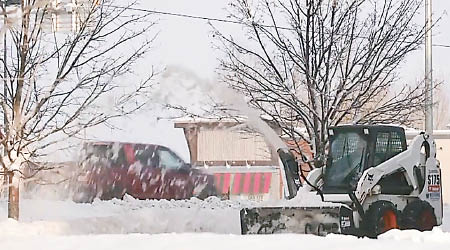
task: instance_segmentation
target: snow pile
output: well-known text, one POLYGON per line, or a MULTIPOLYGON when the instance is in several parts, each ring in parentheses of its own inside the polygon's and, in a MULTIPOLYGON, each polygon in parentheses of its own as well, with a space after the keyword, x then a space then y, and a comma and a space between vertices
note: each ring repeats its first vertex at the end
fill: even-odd
MULTIPOLYGON (((7 204, 5 200, 0 200, 0 230, 3 235, 15 236, 19 233, 29 235, 71 235, 94 234, 155 233, 172 233, 203 232, 240 234, 239 212, 243 207, 266 206, 302 206, 300 200, 305 199, 305 194, 300 192, 298 197, 292 201, 275 204, 271 203, 239 202, 227 200, 223 201, 215 197, 211 197, 203 201, 195 198, 188 200, 171 201, 163 200, 137 200, 127 195, 123 200, 100 201, 96 200, 91 204, 82 204, 69 201, 31 200, 21 200, 21 214, 20 223, 12 220, 7 220, 7 204)), ((444 222, 439 231, 420 234, 424 237, 429 237, 429 234, 441 234, 445 232, 450 232, 450 206, 445 206, 444 222)), ((399 232, 398 234, 394 231, 385 237, 406 237, 417 232, 399 232)), ((315 205, 325 207, 331 204, 323 203, 319 199, 315 205)), ((312 201, 308 198, 310 206, 312 201)))
POLYGON ((291 249, 305 246, 309 249, 346 249, 350 246, 354 249, 388 249, 395 248, 400 250, 431 249, 447 249, 450 244, 450 207, 446 206, 444 225, 429 232, 422 233, 414 230, 401 231, 393 230, 381 235, 378 240, 360 239, 352 236, 330 235, 324 238, 311 235, 300 235, 286 234, 276 235, 240 236, 239 211, 242 207, 254 206, 256 203, 222 201, 214 197, 203 200, 194 199, 178 201, 156 200, 142 201, 127 197, 123 200, 100 201, 96 200, 91 204, 80 204, 69 201, 21 200, 22 210, 20 222, 6 219, 6 200, 0 200, 0 249, 65 249, 70 250, 81 249, 85 250, 116 249, 181 249, 186 250, 227 249, 291 249), (194 234, 191 232, 204 232, 194 234))
MULTIPOLYGON (((21 214, 20 223, 13 220, 4 220, 7 216, 7 205, 5 201, 0 202, 0 229, 3 235, 14 236, 20 232, 27 235, 72 235, 93 234, 168 233, 204 232, 235 234, 241 234, 239 211, 243 208, 259 207, 300 206, 299 200, 306 198, 298 196, 294 201, 256 203, 251 201, 241 202, 220 199, 216 197, 210 197, 203 201, 196 198, 188 200, 138 200, 126 195, 123 200, 114 199, 109 201, 96 200, 91 204, 75 203, 71 201, 43 200, 35 200, 25 199, 21 200, 21 214)), ((317 198, 316 195, 309 198, 317 198)))
POLYGON ((441 228, 434 228, 432 231, 422 232, 415 230, 402 230, 404 231, 396 230, 391 230, 379 236, 378 238, 383 240, 396 241, 411 241, 415 243, 428 242, 433 242, 444 243, 450 246, 450 232, 443 232, 441 228))
MULTIPOLYGON (((105 234, 141 233, 198 232, 231 233, 240 234, 239 212, 241 208, 253 206, 251 202, 246 203, 223 201, 213 196, 203 201, 195 198, 180 201, 154 200, 141 201, 127 196, 122 200, 101 201, 97 200, 90 204, 79 204, 68 201, 56 201, 22 200, 21 223, 11 220, 0 220, 0 229, 3 235, 15 235, 20 232, 30 235, 38 235, 47 234, 56 235, 105 234)), ((0 217, 6 219, 6 202, 1 202, 0 217)))
POLYGON ((445 206, 444 204, 443 224, 441 226, 442 230, 446 232, 450 232, 450 204, 446 204, 445 206))
POLYGON ((45 235, 22 237, 19 234, 13 237, 5 237, 0 234, 1 249, 18 250, 32 249, 37 250, 49 250, 53 249, 58 250, 77 250, 81 249, 86 250, 122 250, 126 249, 141 250, 146 250, 150 249, 155 250, 162 249, 167 250, 171 249, 178 250, 241 250, 257 249, 264 250, 287 249, 329 250, 340 249, 376 250, 385 249, 410 250, 422 250, 426 249, 441 250, 448 250, 450 235, 449 233, 444 233, 437 235, 437 239, 427 239, 424 241, 415 240, 411 238, 401 239, 383 238, 375 240, 365 238, 361 239, 350 236, 330 235, 325 238, 309 235, 296 235, 292 234, 270 235, 256 235, 248 236, 213 234, 209 233, 195 234, 190 233, 188 234, 158 234, 154 235, 142 234, 116 235, 92 235, 70 236, 57 236, 45 235))

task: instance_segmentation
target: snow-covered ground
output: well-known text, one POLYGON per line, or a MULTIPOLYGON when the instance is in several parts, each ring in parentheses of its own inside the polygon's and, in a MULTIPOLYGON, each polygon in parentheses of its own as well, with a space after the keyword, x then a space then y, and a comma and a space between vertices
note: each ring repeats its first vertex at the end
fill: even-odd
MULTIPOLYGON (((21 222, 6 219, 6 201, 0 201, 0 249, 65 249, 69 250, 80 249, 113 249, 175 249, 179 250, 190 249, 200 250, 207 249, 302 249, 399 249, 450 249, 450 220, 431 232, 405 231, 394 230, 386 233, 377 240, 338 235, 330 235, 324 238, 310 235, 297 235, 289 234, 279 235, 245 236, 238 235, 240 231, 238 210, 243 206, 251 205, 209 198, 205 201, 194 199, 186 201, 140 201, 126 196, 125 200, 97 201, 91 204, 79 204, 68 201, 42 200, 21 200, 21 222)), ((450 206, 445 206, 445 218, 450 218, 450 206)))

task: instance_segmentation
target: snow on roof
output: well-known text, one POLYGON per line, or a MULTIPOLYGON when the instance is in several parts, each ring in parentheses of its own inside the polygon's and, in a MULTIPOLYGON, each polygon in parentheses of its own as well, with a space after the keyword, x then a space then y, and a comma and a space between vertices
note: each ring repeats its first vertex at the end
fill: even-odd
MULTIPOLYGON (((210 117, 198 117, 184 116, 186 117, 182 117, 173 119, 172 120, 175 124, 192 123, 190 124, 201 123, 221 123, 219 122, 226 123, 243 123, 247 121, 247 117, 245 116, 225 117, 221 117, 217 116, 217 117, 212 116, 210 117)), ((260 118, 265 121, 273 121, 273 119, 269 116, 265 115, 261 115, 260 118)))
POLYGON ((222 117, 192 117, 186 116, 188 117, 182 117, 174 119, 171 120, 175 123, 205 123, 224 122, 243 122, 247 119, 243 117, 230 118, 222 117))

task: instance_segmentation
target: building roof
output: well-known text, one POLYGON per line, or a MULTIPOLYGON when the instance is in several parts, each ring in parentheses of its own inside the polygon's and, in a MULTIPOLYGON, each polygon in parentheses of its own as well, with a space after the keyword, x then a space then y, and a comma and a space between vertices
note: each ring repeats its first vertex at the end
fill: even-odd
POLYGON ((192 117, 186 116, 188 117, 184 117, 173 119, 172 120, 175 124, 192 123, 190 124, 201 123, 206 123, 225 122, 232 122, 236 123, 241 122, 245 122, 246 119, 242 117, 233 118, 215 117, 192 117))
MULTIPOLYGON (((246 116, 228 117, 192 117, 186 116, 188 117, 184 117, 173 119, 172 120, 174 123, 174 127, 177 128, 191 127, 208 125, 209 126, 226 126, 228 125, 233 126, 246 123, 248 118, 246 116)), ((261 116, 260 118, 270 124, 272 120, 265 116, 261 116)))

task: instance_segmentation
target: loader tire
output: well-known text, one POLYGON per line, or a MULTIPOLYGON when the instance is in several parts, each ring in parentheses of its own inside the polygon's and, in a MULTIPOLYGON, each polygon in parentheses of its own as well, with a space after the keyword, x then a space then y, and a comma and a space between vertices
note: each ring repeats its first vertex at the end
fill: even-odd
POLYGON ((398 224, 399 212, 391 202, 387 201, 380 200, 375 202, 369 206, 369 208, 365 214, 363 223, 366 233, 367 237, 375 238, 379 235, 392 229, 397 229, 399 228, 398 224))
POLYGON ((420 200, 416 200, 408 204, 403 211, 402 216, 402 229, 415 229, 421 231, 430 231, 433 227, 437 225, 437 222, 435 214, 434 209, 428 202, 420 200))

